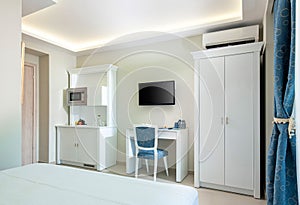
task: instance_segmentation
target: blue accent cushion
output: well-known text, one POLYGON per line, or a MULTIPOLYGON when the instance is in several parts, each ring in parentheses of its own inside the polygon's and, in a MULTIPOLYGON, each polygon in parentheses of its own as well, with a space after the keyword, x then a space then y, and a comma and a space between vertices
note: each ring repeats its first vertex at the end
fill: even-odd
POLYGON ((137 142, 138 146, 143 147, 149 148, 154 147, 155 139, 155 128, 149 127, 136 127, 137 142))
MULTIPOLYGON (((149 159, 154 160, 154 151, 152 150, 140 150, 138 153, 138 158, 149 159)), ((157 149, 158 159, 160 159, 166 156, 168 156, 168 151, 160 149, 157 149)))

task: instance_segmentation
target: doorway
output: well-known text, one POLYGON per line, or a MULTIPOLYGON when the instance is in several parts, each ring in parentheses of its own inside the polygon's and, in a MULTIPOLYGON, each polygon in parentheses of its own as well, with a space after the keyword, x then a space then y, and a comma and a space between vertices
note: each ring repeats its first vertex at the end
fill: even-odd
POLYGON ((31 164, 37 162, 37 149, 36 151, 37 143, 37 131, 36 133, 37 125, 37 91, 36 80, 37 66, 33 64, 25 63, 24 66, 24 80, 23 85, 24 93, 22 107, 22 165, 31 164))

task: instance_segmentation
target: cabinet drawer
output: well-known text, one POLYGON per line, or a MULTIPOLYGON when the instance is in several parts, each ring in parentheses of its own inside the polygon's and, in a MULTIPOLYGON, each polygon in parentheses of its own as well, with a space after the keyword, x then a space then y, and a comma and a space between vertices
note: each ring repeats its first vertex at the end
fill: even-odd
POLYGON ((177 134, 176 132, 166 131, 160 131, 162 132, 158 132, 158 138, 161 139, 175 139, 177 138, 177 134))

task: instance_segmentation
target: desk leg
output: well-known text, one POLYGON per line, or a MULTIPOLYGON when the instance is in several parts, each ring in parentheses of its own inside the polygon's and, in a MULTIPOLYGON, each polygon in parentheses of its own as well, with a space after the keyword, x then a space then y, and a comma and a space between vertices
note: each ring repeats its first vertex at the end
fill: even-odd
POLYGON ((183 179, 187 176, 188 170, 188 137, 187 130, 184 130, 180 136, 181 137, 177 137, 176 144, 176 182, 182 182, 183 179))
POLYGON ((58 129, 59 128, 55 127, 56 133, 56 164, 61 164, 60 155, 60 133, 58 133, 58 129))
MULTIPOLYGON (((135 171, 135 150, 132 149, 135 149, 133 138, 133 133, 127 130, 126 133, 126 173, 129 174, 134 173, 135 171)), ((139 163, 139 168, 143 167, 142 166, 142 163, 139 163)))
POLYGON ((131 147, 131 142, 130 137, 131 139, 131 134, 127 129, 126 134, 126 173, 129 174, 133 173, 135 170, 135 158, 133 154, 132 145, 131 147))
POLYGON ((126 173, 129 174, 134 173, 135 171, 135 157, 129 158, 130 157, 126 158, 126 173))

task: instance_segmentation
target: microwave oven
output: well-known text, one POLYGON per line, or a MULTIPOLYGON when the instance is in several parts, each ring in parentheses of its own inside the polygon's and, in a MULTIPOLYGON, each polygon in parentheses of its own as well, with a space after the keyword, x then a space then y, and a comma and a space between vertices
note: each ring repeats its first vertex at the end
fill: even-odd
POLYGON ((87 105, 87 87, 81 87, 77 88, 69 88, 66 90, 67 100, 67 106, 74 106, 87 105))

